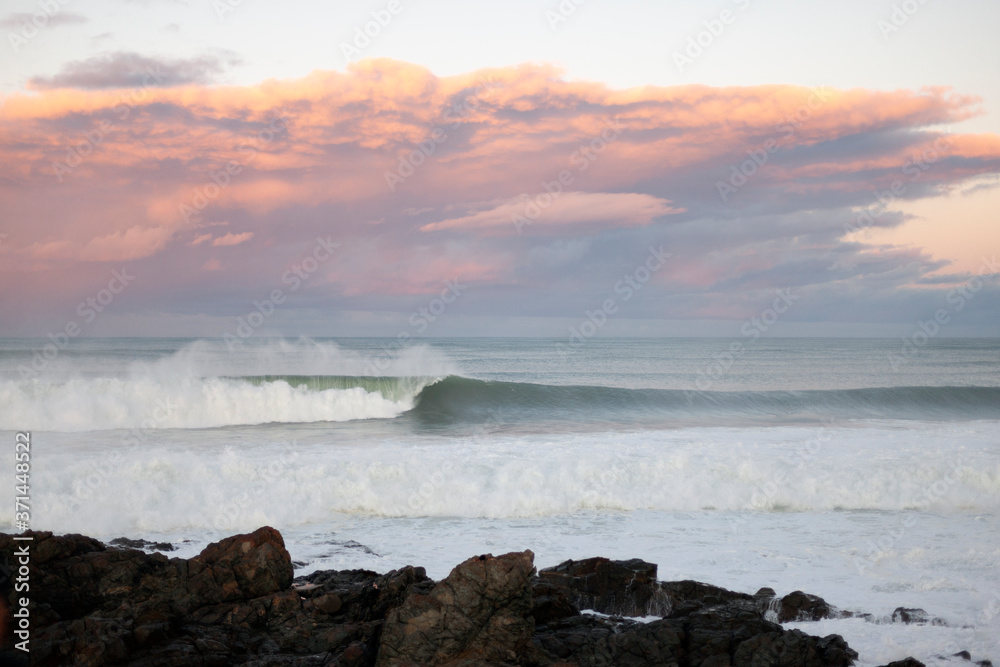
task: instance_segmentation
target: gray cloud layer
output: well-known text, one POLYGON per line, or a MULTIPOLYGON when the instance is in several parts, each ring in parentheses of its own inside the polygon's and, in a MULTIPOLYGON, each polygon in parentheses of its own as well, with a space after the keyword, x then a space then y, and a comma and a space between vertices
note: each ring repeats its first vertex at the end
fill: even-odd
POLYGON ((30 87, 37 89, 67 88, 94 89, 126 88, 142 86, 154 86, 165 87, 181 85, 211 83, 230 68, 240 64, 242 60, 230 54, 208 54, 188 59, 162 59, 129 52, 116 52, 68 63, 55 75, 48 77, 35 77, 29 80, 30 87))

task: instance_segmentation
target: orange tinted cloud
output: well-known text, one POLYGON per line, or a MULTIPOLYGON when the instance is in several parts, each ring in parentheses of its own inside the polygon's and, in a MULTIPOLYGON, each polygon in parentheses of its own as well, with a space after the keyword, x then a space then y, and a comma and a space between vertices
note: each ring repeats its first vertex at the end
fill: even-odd
MULTIPOLYGON (((869 259, 845 238, 843 212, 872 203, 872 191, 905 179, 907 198, 919 199, 981 175, 1000 173, 1000 137, 994 134, 945 134, 939 129, 979 113, 979 99, 940 88, 889 91, 813 89, 792 85, 639 87, 618 91, 598 82, 568 81, 552 66, 520 65, 440 78, 418 65, 377 58, 354 63, 344 72, 318 71, 302 78, 241 86, 191 85, 120 90, 36 90, 0 100, 0 191, 3 203, 4 256, 17 253, 26 269, 73 272, 75 262, 157 261, 191 270, 170 272, 170 280, 184 280, 203 269, 242 287, 254 275, 269 289, 321 237, 331 236, 352 249, 317 271, 308 284, 339 295, 420 294, 455 276, 501 285, 570 281, 573 263, 586 261, 589 240, 599 233, 675 236, 685 268, 666 267, 655 281, 699 287, 774 272, 791 252, 802 252, 842 281, 869 259), (768 145, 776 147, 730 199, 721 200, 716 186, 768 145), (535 217, 528 208, 560 173, 570 170, 574 181, 535 217), (946 136, 947 147, 911 182, 905 170, 946 136), (231 233, 210 235, 205 228, 212 219, 232 221, 231 233), (525 265, 528 256, 552 258, 550 274, 525 265), (239 261, 241 254, 263 249, 270 260, 239 261), (521 237, 511 219, 518 214, 531 220, 521 237), (813 223, 804 213, 833 210, 828 219, 813 223), (224 265, 209 253, 226 245, 224 265), (556 248, 538 246, 554 239, 564 243, 556 248)), ((886 214, 879 225, 899 224, 886 214)))
POLYGON ((449 229, 480 230, 487 229, 501 233, 520 233, 527 225, 534 225, 535 229, 550 226, 579 225, 583 226, 589 223, 605 223, 609 226, 620 226, 625 227, 645 225, 660 217, 681 212, 671 207, 668 201, 644 194, 629 193, 543 192, 533 196, 524 195, 467 215, 424 225, 419 229, 426 232, 449 229))
POLYGON ((239 234, 233 233, 228 233, 223 236, 215 238, 212 243, 212 246, 216 247, 225 246, 235 246, 250 240, 254 235, 253 231, 239 234))

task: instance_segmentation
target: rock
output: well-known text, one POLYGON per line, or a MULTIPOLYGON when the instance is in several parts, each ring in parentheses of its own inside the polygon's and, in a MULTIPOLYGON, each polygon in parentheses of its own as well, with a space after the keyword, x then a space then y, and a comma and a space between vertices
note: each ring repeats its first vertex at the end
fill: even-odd
POLYGON ((754 597, 744 593, 733 592, 723 588, 691 580, 672 582, 663 582, 659 584, 661 592, 665 597, 670 614, 679 613, 686 613, 706 607, 721 605, 735 605, 753 607, 758 606, 754 597))
MULTIPOLYGON (((972 662, 972 656, 970 652, 966 650, 963 650, 953 654, 952 657, 958 657, 968 662, 972 662)), ((974 662, 979 667, 992 667, 992 662, 987 659, 982 660, 974 662)), ((937 656, 939 659, 948 660, 942 656, 937 656)))
POLYGON ((656 580, 657 566, 638 559, 623 561, 614 561, 604 558, 592 558, 580 561, 569 560, 553 567, 539 571, 539 578, 551 585, 567 589, 569 601, 576 607, 613 615, 630 616, 660 615, 668 610, 665 599, 656 580))
MULTIPOLYGON (((32 588, 33 664, 105 665, 123 661, 128 657, 145 656, 162 665, 229 664, 220 660, 243 641, 234 627, 275 625, 301 608, 300 598, 289 590, 292 574, 290 559, 280 534, 272 528, 263 528, 251 534, 231 537, 208 546, 197 558, 169 560, 161 554, 149 554, 130 548, 108 548, 99 542, 80 535, 54 536, 49 533, 34 533, 31 578, 39 586, 32 588), (189 623, 225 626, 209 629, 189 623)), ((0 552, 14 549, 8 536, 0 536, 0 552)))
MULTIPOLYGON (((539 650, 550 657, 550 661, 575 659, 574 662, 584 663, 579 654, 587 652, 590 657, 590 661, 594 662, 597 649, 592 647, 612 635, 639 625, 635 623, 616 623, 608 619, 599 618, 591 615, 573 615, 552 622, 537 630, 533 637, 533 641, 539 650)), ((612 664, 610 655, 604 656, 605 664, 612 664)))
POLYGON ((836 616, 829 604, 818 596, 806 594, 801 591, 795 591, 781 598, 778 614, 778 622, 815 621, 836 616))
POLYGON ((293 577, 291 560, 280 534, 274 528, 264 527, 250 534, 233 536, 209 545, 196 557, 190 560, 188 566, 193 588, 205 588, 198 585, 199 580, 207 583, 210 578, 223 589, 223 600, 260 597, 290 587, 293 577))
POLYGON ((813 637, 796 630, 783 630, 780 625, 766 621, 756 605, 741 599, 734 605, 721 604, 714 606, 698 605, 695 600, 688 600, 677 606, 668 618, 647 624, 618 618, 602 618, 586 615, 561 619, 538 629, 534 638, 536 645, 553 663, 558 660, 582 666, 597 665, 636 667, 647 665, 757 665, 821 667, 850 665, 857 656, 839 636, 813 637))
POLYGON ((510 553, 495 558, 491 555, 474 557, 459 565, 427 594, 413 593, 387 615, 380 642, 376 667, 416 664, 430 666, 470 661, 485 663, 510 664, 516 661, 531 641, 533 625, 530 615, 532 608, 531 578, 534 573, 533 552, 527 551, 520 553, 510 553))
POLYGON ((338 664, 344 667, 360 667, 364 665, 370 664, 372 656, 368 646, 360 642, 353 642, 341 655, 338 664))
POLYGON ((774 589, 767 587, 763 587, 756 592, 753 597, 758 600, 770 600, 776 598, 776 593, 774 589))
POLYGON ((927 623, 929 620, 929 615, 923 609, 913 608, 907 608, 899 607, 893 611, 892 618, 892 622, 899 622, 907 624, 916 623, 916 624, 927 623))
POLYGON ((823 638, 814 637, 797 630, 783 630, 780 625, 765 620, 760 609, 740 605, 708 607, 683 617, 671 616, 680 620, 687 636, 685 659, 691 665, 718 664, 791 666, 818 667, 822 665, 845 666, 852 664, 857 655, 839 635, 833 635, 823 638))
POLYGON ((407 567, 381 575, 374 572, 362 570, 316 572, 296 580, 300 591, 307 587, 301 594, 311 603, 323 595, 335 595, 341 602, 341 608, 335 613, 337 620, 353 623, 364 623, 382 620, 391 608, 398 607, 411 590, 424 593, 429 592, 435 583, 427 577, 424 568, 407 567))
MULTIPOLYGON (((43 666, 159 665, 163 667, 299 667, 419 665, 556 667, 677 665, 687 667, 737 664, 817 667, 849 665, 855 654, 839 636, 816 637, 769 622, 764 614, 776 600, 773 590, 761 589, 755 597, 698 582, 656 582, 656 566, 643 561, 573 560, 535 575, 532 552, 476 557, 461 564, 438 584, 427 578, 423 568, 407 567, 382 574, 364 570, 316 572, 293 581, 292 563, 279 532, 267 527, 210 544, 196 558, 180 559, 132 548, 138 541, 110 547, 85 536, 32 533, 32 664, 43 666), (653 609, 670 613, 647 624, 607 613, 647 614, 653 609), (578 600, 603 611, 580 614, 578 600)), ((1 664, 27 664, 12 646, 9 614, 0 654, 1 664)), ((18 543, 0 533, 0 563, 10 563, 18 543)), ((821 599, 800 594, 797 610, 815 608, 821 599)), ((0 577, 0 595, 12 596, 10 577, 0 577)))
POLYGON ((938 618, 932 618, 925 610, 917 608, 907 608, 899 607, 894 610, 891 617, 892 621, 907 624, 929 624, 942 626, 946 625, 945 620, 938 618))
POLYGON ((878 622, 874 614, 863 612, 841 610, 839 613, 842 618, 857 618, 869 622, 878 622))
POLYGON ((565 587, 557 585, 539 577, 533 581, 533 606, 531 614, 536 625, 539 626, 568 617, 580 615, 580 611, 570 600, 571 591, 565 587))
POLYGON ((326 594, 313 599, 311 604, 324 613, 329 614, 334 614, 342 608, 342 603, 338 595, 330 593, 332 594, 326 594))
POLYGON ((908 657, 902 660, 892 662, 887 665, 881 667, 926 667, 925 664, 916 659, 911 657, 908 657))
POLYGON ((641 667, 647 665, 661 665, 678 664, 685 654, 684 641, 686 637, 684 632, 676 623, 662 620, 646 624, 640 623, 630 627, 619 627, 617 632, 608 633, 597 642, 584 646, 576 657, 580 665, 613 665, 617 667, 641 667))
POLYGON ((151 542, 144 539, 132 539, 121 537, 110 540, 109 545, 126 547, 134 549, 152 550, 159 551, 174 551, 175 547, 172 544, 164 542, 151 542))

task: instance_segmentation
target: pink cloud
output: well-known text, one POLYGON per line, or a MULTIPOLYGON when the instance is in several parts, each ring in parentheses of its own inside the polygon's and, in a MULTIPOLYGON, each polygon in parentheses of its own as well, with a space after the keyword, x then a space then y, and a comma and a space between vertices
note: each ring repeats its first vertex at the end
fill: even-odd
MULTIPOLYGON (((418 65, 381 59, 360 61, 342 72, 319 71, 302 78, 243 86, 182 86, 152 89, 123 107, 120 91, 60 89, 19 93, 0 99, 0 197, 6 218, 19 224, 2 251, 23 260, 24 270, 49 271, 51 285, 68 284, 100 262, 146 260, 163 272, 162 289, 198 286, 203 268, 229 297, 239 289, 287 287, 282 274, 311 254, 316 237, 331 237, 344 247, 312 273, 302 289, 342 296, 433 294, 445 278, 527 289, 579 277, 532 258, 555 256, 597 267, 601 262, 587 255, 588 241, 600 231, 615 239, 673 234, 691 243, 653 281, 704 289, 737 274, 762 274, 778 268, 784 256, 766 243, 802 234, 803 216, 768 225, 765 216, 836 210, 871 204, 871 191, 899 177, 908 161, 942 135, 935 128, 967 119, 980 111, 979 99, 938 88, 917 91, 821 90, 792 85, 639 87, 618 91, 598 82, 568 81, 552 66, 522 65, 441 77, 418 65), (715 185, 754 150, 775 137, 782 148, 729 203, 720 201, 715 185), (231 247, 226 256, 250 258, 250 238, 268 251, 253 261, 206 262, 205 247, 231 247), (564 192, 543 207, 545 187, 567 169, 575 176, 564 192), (208 220, 226 220, 254 232, 208 233, 208 220), (386 174, 408 174, 390 191, 386 174), (520 238, 511 216, 529 219, 520 238), (750 226, 739 216, 750 210, 758 217, 750 226)), ((992 134, 955 134, 946 154, 910 186, 907 197, 1000 170, 1000 137, 992 134)), ((841 222, 820 231, 825 243, 837 244, 841 222)), ((14 281, 0 279, 0 298, 12 294, 14 281)))
POLYGON ((660 217, 684 211, 670 206, 670 202, 650 195, 637 193, 563 192, 554 194, 543 192, 533 196, 523 195, 470 214, 423 225, 419 230, 427 232, 449 229, 470 230, 489 230, 495 233, 518 233, 530 227, 536 230, 542 227, 577 226, 629 227, 646 225, 660 217))
POLYGON ((61 240, 59 241, 37 241, 28 246, 24 247, 21 252, 25 256, 35 259, 47 260, 52 259, 64 259, 70 256, 72 245, 67 241, 61 240))
POLYGON ((228 233, 223 236, 215 238, 212 243, 212 247, 233 246, 241 244, 249 240, 254 236, 253 232, 240 233, 242 234, 228 233))
POLYGON ((77 255, 79 259, 86 261, 103 262, 113 262, 133 260, 149 256, 161 250, 172 237, 174 233, 172 229, 161 227, 149 227, 133 226, 123 232, 116 232, 93 239, 83 246, 77 255))

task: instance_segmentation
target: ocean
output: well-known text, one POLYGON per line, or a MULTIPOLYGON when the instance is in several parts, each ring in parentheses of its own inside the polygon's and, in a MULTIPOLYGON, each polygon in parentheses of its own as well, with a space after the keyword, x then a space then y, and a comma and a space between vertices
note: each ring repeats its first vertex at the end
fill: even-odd
MULTIPOLYGON (((365 568, 384 572, 407 564, 422 565, 437 579, 470 555, 533 549, 538 567, 596 555, 657 562, 661 580, 694 579, 749 593, 767 585, 782 595, 799 588, 841 608, 873 613, 876 622, 854 619, 791 624, 813 634, 840 633, 860 654, 859 665, 879 665, 911 654, 929 665, 959 664, 950 654, 967 649, 975 660, 1000 658, 1000 341, 972 339, 557 339, 249 339, 239 344, 218 339, 79 339, 62 348, 50 340, 0 339, 0 427, 13 455, 16 431, 31 431, 31 525, 35 529, 172 542, 180 556, 192 556, 213 540, 268 524, 281 531, 300 575, 319 569, 365 568), (945 624, 916 626, 887 622, 896 607, 921 607, 945 624)), ((0 505, 0 525, 11 531, 14 519, 13 478, 0 505)))

